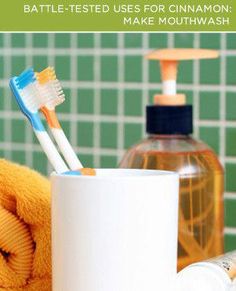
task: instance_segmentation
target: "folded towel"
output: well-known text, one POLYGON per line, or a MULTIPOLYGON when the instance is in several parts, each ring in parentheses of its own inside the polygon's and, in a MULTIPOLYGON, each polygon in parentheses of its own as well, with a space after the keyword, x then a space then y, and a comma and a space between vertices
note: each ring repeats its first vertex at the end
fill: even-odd
POLYGON ((22 290, 29 291, 51 291, 51 245, 50 222, 50 184, 48 180, 36 172, 22 166, 0 159, 0 290, 18 291, 22 290))

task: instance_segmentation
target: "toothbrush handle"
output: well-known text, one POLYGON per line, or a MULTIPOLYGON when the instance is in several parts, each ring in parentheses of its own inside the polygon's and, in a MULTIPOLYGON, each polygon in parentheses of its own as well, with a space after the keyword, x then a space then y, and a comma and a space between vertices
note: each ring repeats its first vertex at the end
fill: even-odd
POLYGON ((46 131, 38 131, 34 129, 34 131, 48 159, 57 173, 63 173, 68 171, 68 167, 66 165, 64 161, 61 157, 51 139, 46 131))
POLYGON ((66 136, 61 128, 51 128, 52 133, 63 155, 71 170, 77 170, 83 167, 77 156, 74 151, 66 136))

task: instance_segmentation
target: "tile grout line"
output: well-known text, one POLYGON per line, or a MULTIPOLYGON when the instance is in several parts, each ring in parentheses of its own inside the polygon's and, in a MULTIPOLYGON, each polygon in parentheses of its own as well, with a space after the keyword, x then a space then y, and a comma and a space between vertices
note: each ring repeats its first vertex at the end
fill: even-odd
MULTIPOLYGON (((35 48, 33 51, 28 48, 12 48, 11 51, 4 50, 4 48, 0 48, 0 54, 4 56, 11 55, 21 56, 26 54, 30 54, 33 56, 41 55, 42 56, 52 56, 57 55, 55 56, 65 55, 65 49, 63 48, 58 48, 57 47, 56 52, 53 47, 50 47, 46 48, 35 48)), ((101 53, 107 55, 116 56, 117 54, 117 48, 102 48, 101 46, 101 52, 95 51, 95 53, 93 48, 77 48, 77 47, 73 49, 71 53, 75 55, 82 56, 86 55, 86 56, 90 55, 92 56, 96 55, 100 55, 101 53)), ((126 52, 125 55, 130 56, 139 56, 145 54, 149 51, 149 48, 145 49, 146 48, 126 48, 126 52)), ((175 35, 172 33, 168 33, 168 47, 172 49, 175 45, 175 35)), ((236 56, 236 50, 226 50, 226 48, 221 50, 221 54, 227 56, 236 56)), ((55 33, 49 33, 50 37, 55 33)))
POLYGON ((167 42, 168 48, 174 48, 175 44, 175 37, 174 33, 168 33, 168 41, 167 42))
MULTIPOLYGON (((101 80, 101 71, 100 73, 101 67, 100 53, 101 39, 101 34, 99 33, 95 33, 94 36, 94 40, 95 44, 94 49, 98 54, 95 55, 94 60, 94 79, 93 84, 99 83, 101 80)), ((97 168, 101 167, 100 166, 100 157, 97 152, 95 148, 100 148, 101 144, 100 131, 100 120, 96 121, 93 119, 94 124, 93 131, 93 140, 94 144, 93 145, 93 156, 94 166, 97 168)), ((96 88, 94 91, 94 113, 98 116, 100 116, 100 112, 101 94, 100 88, 96 88)))
POLYGON ((224 194, 224 198, 227 199, 232 200, 236 200, 236 193, 234 192, 227 192, 224 194))
MULTIPOLYGON (((11 98, 12 98, 8 83, 9 81, 9 77, 11 76, 12 72, 11 67, 12 69, 12 60, 10 56, 10 55, 6 57, 4 65, 4 75, 7 80, 8 80, 6 88, 4 88, 4 92, 6 97, 4 101, 4 109, 7 110, 11 111, 11 98)), ((4 122, 4 136, 7 141, 11 144, 12 144, 12 119, 10 119, 4 122)), ((12 35, 9 33, 5 34, 4 35, 4 50, 8 50, 11 51, 11 41, 12 35)), ((5 158, 11 159, 12 155, 11 146, 8 148, 4 149, 4 154, 5 158)))
MULTIPOLYGON (((77 145, 78 141, 78 135, 77 122, 73 121, 73 119, 70 119, 70 135, 68 139, 71 143, 74 148, 77 145)), ((71 82, 72 80, 77 83, 78 76, 77 75, 77 58, 75 55, 71 54, 70 61, 70 78, 71 82)), ((77 113, 78 104, 77 100, 78 96, 77 95, 77 91, 76 87, 72 88, 71 89, 70 108, 70 112, 74 115, 78 114, 77 113)), ((77 47, 77 39, 78 35, 76 33, 72 33, 70 36, 71 46, 71 50, 72 50, 77 47)), ((66 101, 69 102, 69 100, 66 101)))
MULTIPOLYGON (((113 122, 119 122, 117 116, 111 115, 106 115, 86 114, 82 113, 78 115, 77 113, 58 113, 59 118, 63 121, 88 121, 95 120, 93 121, 113 122)), ((20 112, 7 110, 3 111, 0 110, 1 117, 5 117, 3 118, 8 119, 16 118, 20 120, 25 120, 25 118, 20 112)), ((197 126, 209 127, 213 126, 214 127, 218 127, 222 125, 222 122, 219 120, 200 120, 196 121, 197 126)), ((123 121, 136 124, 140 124, 140 126, 143 122, 143 116, 123 116, 123 121)), ((225 121, 225 126, 232 128, 232 127, 236 127, 236 121, 225 121)))
MULTIPOLYGON (((194 114, 193 119, 194 117, 194 134, 198 139, 200 130, 199 126, 196 126, 198 121, 200 120, 200 114, 199 110, 200 106, 200 96, 198 88, 199 87, 200 79, 200 64, 199 60, 195 60, 193 63, 193 82, 195 86, 193 97, 194 99, 193 109, 194 114)), ((194 48, 198 49, 199 47, 200 49, 200 34, 195 34, 194 37, 194 48)))
POLYGON ((49 35, 48 33, 48 48, 44 49, 46 50, 46 52, 48 63, 49 65, 55 67, 55 47, 54 49, 55 43, 55 35, 54 33, 50 33, 49 35), (52 52, 50 55, 50 51, 52 52))
MULTIPOLYGON (((142 91, 142 121, 143 119, 142 126, 142 133, 143 139, 146 135, 146 117, 145 119, 146 111, 146 107, 149 102, 149 85, 148 87, 149 79, 149 62, 145 57, 143 54, 142 59, 143 70, 142 75, 142 82, 143 86, 142 91)), ((149 37, 148 33, 144 33, 143 36, 143 46, 145 51, 148 50, 149 44, 149 37)))
MULTIPOLYGON (((125 83, 124 79, 125 59, 125 57, 123 53, 119 54, 118 55, 118 80, 119 86, 118 84, 118 115, 117 120, 118 124, 117 137, 117 149, 119 153, 116 154, 119 163, 123 155, 125 148, 125 130, 124 125, 125 127, 124 121, 125 99, 124 89, 120 84, 125 83)), ((124 37, 125 37, 124 33, 122 33, 117 36, 118 38, 118 49, 120 52, 124 50, 124 37)))
POLYGON ((225 227, 224 232, 224 234, 227 234, 236 236, 236 226, 235 228, 231 227, 225 227))
MULTIPOLYGON (((47 56, 48 66, 51 66, 55 68, 55 51, 56 51, 55 48, 55 35, 54 33, 50 33, 49 35, 48 33, 48 41, 47 56), (54 52, 51 56, 49 53, 49 51, 50 51, 54 52)), ((47 171, 49 175, 52 171, 52 167, 47 158, 46 162, 47 160, 47 171)))
MULTIPOLYGON (((0 145, 1 149, 9 149, 10 146, 11 148, 11 150, 16 151, 28 150, 34 152, 39 152, 41 149, 40 145, 35 144, 31 144, 17 143, 12 144, 8 142, 0 142, 0 145)), ((95 148, 95 149, 99 156, 100 155, 108 156, 112 156, 123 153, 123 151, 117 151, 117 149, 103 148, 97 147, 99 148, 95 148)), ((75 147, 75 150, 79 150, 81 154, 85 154, 92 155, 94 151, 94 148, 88 147, 75 147)))
MULTIPOLYGON (((0 145, 1 149, 7 150, 18 151, 24 151, 41 152, 41 146, 38 144, 33 143, 31 144, 20 143, 14 142, 15 143, 7 142, 0 142, 0 145)), ((111 155, 113 156, 118 154, 121 155, 123 154, 123 150, 120 150, 108 148, 103 148, 97 147, 99 148, 83 147, 77 147, 79 146, 73 148, 77 151, 78 151, 83 154, 93 154, 94 150, 95 149, 97 153, 101 154, 101 153, 106 156, 110 156, 111 155)), ((226 192, 225 195, 226 198, 236 198, 236 193, 234 192, 226 192)), ((227 157, 226 160, 227 163, 231 163, 235 164, 236 162, 236 157, 227 157)))
MULTIPOLYGON (((31 126, 28 121, 26 122, 25 123, 25 129, 26 143, 32 144, 33 142, 33 134, 34 134, 31 126)), ((33 167, 33 156, 32 151, 25 151, 26 157, 26 163, 31 167, 33 167)), ((32 35, 31 33, 26 35, 26 46, 30 48, 31 52, 32 50, 33 45, 32 40, 32 35)), ((26 57, 26 68, 34 66, 33 65, 33 58, 32 54, 27 54, 26 57)))
MULTIPOLYGON (((226 59, 224 55, 222 55, 220 59, 220 81, 221 85, 220 96, 220 142, 220 158, 223 165, 224 167, 225 165, 225 157, 226 153, 225 150, 225 129, 226 109, 226 94, 225 90, 226 80, 226 59)), ((224 33, 222 34, 221 35, 221 49, 225 50, 226 48, 226 34, 224 33)))
MULTIPOLYGON (((143 86, 140 82, 136 83, 137 82, 124 82, 120 84, 117 82, 102 82, 95 84, 94 85, 94 81, 83 81, 79 82, 75 81, 65 81, 61 80, 62 86, 70 89, 75 88, 89 88, 93 87, 95 89, 114 89, 118 88, 133 89, 138 89, 142 90, 143 86)), ((207 92, 213 92, 218 91, 221 89, 221 85, 217 85, 211 84, 207 85, 201 84, 188 84, 178 83, 178 90, 181 90, 192 91, 196 89, 200 91, 207 92)), ((156 89, 161 90, 162 88, 161 84, 155 83, 149 83, 148 86, 149 89, 156 89)), ((225 85, 225 89, 229 92, 235 92, 236 90, 236 85, 225 85)), ((8 80, 6 79, 0 79, 0 81, 3 86, 4 87, 8 87, 8 80)))

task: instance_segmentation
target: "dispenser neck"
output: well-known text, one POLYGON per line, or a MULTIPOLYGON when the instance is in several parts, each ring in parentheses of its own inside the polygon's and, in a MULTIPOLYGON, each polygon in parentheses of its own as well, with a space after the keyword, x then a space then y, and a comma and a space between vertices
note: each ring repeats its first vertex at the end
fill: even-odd
POLYGON ((155 139, 167 139, 165 140, 174 139, 180 139, 178 140, 189 138, 192 136, 187 134, 186 135, 182 134, 148 134, 148 138, 155 139))
POLYGON ((163 81, 163 95, 168 95, 166 96, 171 95, 171 96, 174 95, 172 96, 176 95, 177 91, 176 80, 165 80, 167 81, 163 81))
POLYGON ((163 83, 163 95, 176 95, 177 91, 176 86, 177 75, 178 61, 172 60, 168 61, 160 61, 161 71, 161 75, 163 83))

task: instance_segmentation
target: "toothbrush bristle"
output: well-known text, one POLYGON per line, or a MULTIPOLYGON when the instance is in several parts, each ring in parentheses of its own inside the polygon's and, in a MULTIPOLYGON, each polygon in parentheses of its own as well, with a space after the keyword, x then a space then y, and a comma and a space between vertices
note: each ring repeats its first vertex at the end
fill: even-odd
POLYGON ((37 84, 31 83, 33 84, 29 84, 28 86, 21 90, 21 95, 26 107, 32 112, 37 112, 41 107, 41 103, 39 95, 39 92, 37 88, 37 84))
POLYGON ((64 102, 65 99, 65 95, 61 86, 60 82, 57 79, 40 86, 40 90, 41 94, 40 93, 42 104, 43 104, 50 109, 54 109, 57 105, 59 105, 64 102))
POLYGON ((40 86, 42 104, 43 104, 50 109, 54 109, 57 105, 59 105, 64 102, 65 98, 65 94, 64 93, 61 85, 59 81, 56 77, 55 71, 53 67, 49 67, 44 70, 36 74, 38 82, 39 82, 40 86))
POLYGON ((16 79, 16 83, 20 92, 21 97, 25 105, 28 109, 29 111, 33 112, 37 112, 38 110, 41 106, 41 102, 39 96, 39 91, 38 86, 36 80, 35 74, 32 68, 31 68, 22 72, 16 79))

